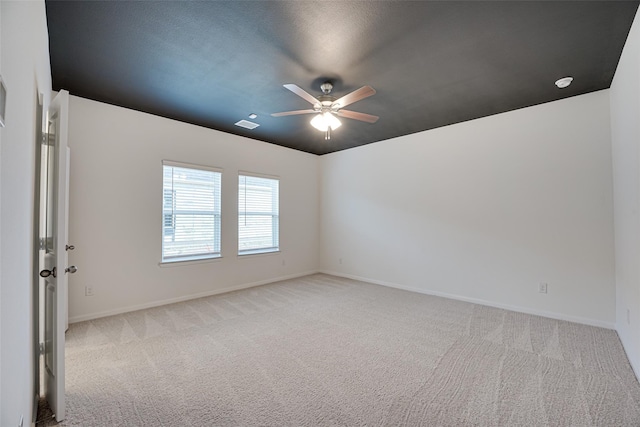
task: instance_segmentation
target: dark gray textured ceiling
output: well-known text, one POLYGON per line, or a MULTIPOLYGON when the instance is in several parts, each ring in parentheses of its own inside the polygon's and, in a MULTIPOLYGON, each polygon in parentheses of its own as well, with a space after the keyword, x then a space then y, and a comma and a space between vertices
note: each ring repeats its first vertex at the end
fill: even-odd
POLYGON ((66 89, 76 95, 317 154, 323 154, 602 89, 609 88, 639 1, 429 2, 375 1, 260 1, 154 2, 46 1, 53 84, 55 90, 66 89), (381 116, 375 125, 344 118, 330 141, 308 124, 312 115, 271 117, 269 113, 310 108, 310 104, 282 87, 286 83, 296 84, 315 96, 320 94, 320 84, 328 79, 334 82, 333 94, 339 97, 366 84, 375 88, 378 94, 348 106, 352 110, 381 116), (256 112, 260 127, 248 131, 233 124, 247 116, 256 112), (553 85, 556 79, 569 75, 576 78, 570 87, 560 90, 553 85))

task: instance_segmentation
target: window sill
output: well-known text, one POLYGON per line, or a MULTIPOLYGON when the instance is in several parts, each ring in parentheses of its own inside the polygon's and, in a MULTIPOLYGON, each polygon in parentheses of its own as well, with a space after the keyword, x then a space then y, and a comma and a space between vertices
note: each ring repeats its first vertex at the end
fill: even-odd
POLYGON ((260 251, 250 252, 239 254, 238 253, 238 258, 243 259, 258 257, 272 255, 277 255, 281 253, 282 252, 278 249, 279 250, 260 251))
POLYGON ((159 262, 158 265, 162 268, 177 267, 214 262, 216 262, 222 259, 222 256, 213 257, 207 258, 178 260, 174 261, 169 261, 159 262))

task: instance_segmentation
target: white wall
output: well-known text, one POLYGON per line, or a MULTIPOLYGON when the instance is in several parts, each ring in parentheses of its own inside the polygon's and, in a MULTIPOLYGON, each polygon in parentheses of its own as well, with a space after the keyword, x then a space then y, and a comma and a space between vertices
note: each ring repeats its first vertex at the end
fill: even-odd
MULTIPOLYGON (((0 149, 0 234, 2 227, 2 218, 1 214, 2 210, 2 179, 1 181, 2 173, 2 165, 1 148, 0 149)), ((0 311, 0 383, 1 384, 3 383, 2 378, 2 350, 2 316, 0 311)), ((2 17, 2 7, 0 4, 0 75, 3 69, 2 66, 2 33, 1 29, 2 17)), ((1 243, 0 246, 0 310, 2 307, 2 260, 1 243)), ((2 422, 2 412, 3 414, 2 405, 2 387, 0 386, 0 422, 2 422)), ((0 148, 2 145, 3 128, 0 128, 0 148)))
POLYGON ((613 328, 615 307, 611 157, 608 90, 593 93, 385 141, 321 157, 321 270, 428 293, 450 296, 518 310, 613 328), (538 293, 539 282, 548 283, 548 295, 538 293))
POLYGON ((76 248, 70 255, 70 262, 80 269, 69 279, 70 320, 75 321, 244 286, 318 271, 319 189, 318 156, 159 117, 72 96, 70 101, 69 144, 71 148, 70 209, 70 241, 76 248), (166 268, 158 267, 161 254, 162 159, 222 168, 222 259, 206 263, 166 268), (280 253, 243 257, 237 257, 237 199, 239 170, 280 176, 280 253), (92 286, 96 295, 89 297, 84 295, 84 286, 92 286))
POLYGON ((51 93, 51 76, 49 63, 48 42, 44 2, 23 2, 1 1, 0 6, 1 49, 0 71, 7 87, 6 127, 0 130, 0 266, 0 305, 1 379, 0 426, 17 426, 21 415, 24 416, 24 426, 30 425, 32 417, 32 403, 35 392, 34 387, 32 302, 33 214, 34 199, 36 112, 38 91, 44 94, 44 107, 48 105, 51 93))
POLYGON ((617 301, 616 328, 632 365, 640 379, 640 224, 639 220, 640 198, 640 20, 637 14, 629 35, 610 90, 614 189, 615 226, 616 278, 616 295, 617 301), (629 309, 630 321, 626 320, 629 309))
MULTIPOLYGON (((0 312, 0 384, 2 384, 2 352, 2 316, 0 312)), ((0 149, 0 231, 1 233, 2 216, 1 218, 2 206, 2 182, 1 177, 2 165, 1 148, 0 149)), ((0 75, 3 69, 2 66, 2 33, 1 29, 2 17, 2 7, 0 4, 0 75)), ((0 310, 2 307, 2 260, 1 243, 0 246, 0 310)), ((2 412, 3 414, 2 405, 2 388, 0 385, 0 422, 2 422, 2 412)), ((0 127, 0 148, 2 145, 2 141, 3 129, 0 127)))

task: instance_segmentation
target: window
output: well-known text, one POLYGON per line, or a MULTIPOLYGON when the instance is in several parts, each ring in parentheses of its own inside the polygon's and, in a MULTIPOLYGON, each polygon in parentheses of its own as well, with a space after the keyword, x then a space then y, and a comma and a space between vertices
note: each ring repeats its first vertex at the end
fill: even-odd
POLYGON ((239 216, 238 251, 239 255, 244 255, 279 251, 279 179, 245 175, 239 175, 239 193, 238 212, 239 216))
POLYGON ((221 173, 215 169, 186 165, 163 161, 163 223, 162 262, 182 261, 220 257, 220 211, 221 173))

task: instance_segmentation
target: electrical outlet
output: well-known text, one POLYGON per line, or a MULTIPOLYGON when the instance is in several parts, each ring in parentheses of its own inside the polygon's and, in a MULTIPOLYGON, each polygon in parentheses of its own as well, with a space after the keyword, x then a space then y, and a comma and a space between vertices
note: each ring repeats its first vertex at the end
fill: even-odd
POLYGON ((343 262, 342 258, 339 258, 339 263, 341 266, 343 262))
POLYGON ((539 286, 539 293, 547 294, 548 286, 548 284, 546 283, 540 283, 539 286))
POLYGON ((629 326, 631 322, 630 321, 630 309, 628 308, 627 307, 626 312, 627 323, 629 326))
POLYGON ((92 287, 90 286, 85 286, 85 296, 92 296, 94 295, 94 291, 92 287))

